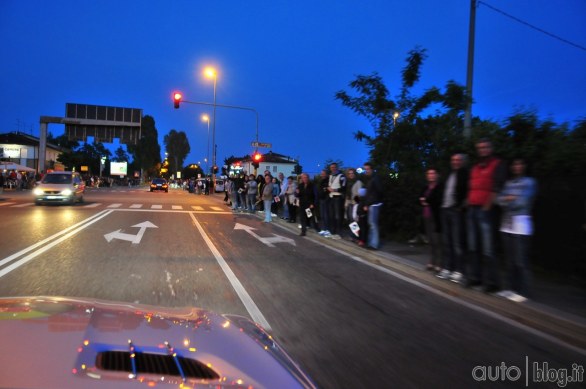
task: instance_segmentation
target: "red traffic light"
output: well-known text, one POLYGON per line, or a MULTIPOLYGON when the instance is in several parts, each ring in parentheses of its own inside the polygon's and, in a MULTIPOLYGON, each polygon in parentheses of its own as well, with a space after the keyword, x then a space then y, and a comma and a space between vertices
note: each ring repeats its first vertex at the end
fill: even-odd
POLYGON ((254 154, 253 158, 255 162, 260 162, 262 159, 262 155, 258 152, 254 154))
POLYGON ((178 92, 173 93, 174 107, 176 109, 178 109, 182 100, 182 94, 178 92))

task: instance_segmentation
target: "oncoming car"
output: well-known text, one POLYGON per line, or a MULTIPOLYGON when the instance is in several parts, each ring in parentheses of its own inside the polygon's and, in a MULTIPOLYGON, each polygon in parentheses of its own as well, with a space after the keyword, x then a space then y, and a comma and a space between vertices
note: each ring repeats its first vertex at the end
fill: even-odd
POLYGON ((166 180, 162 178, 156 178, 154 179, 153 179, 150 185, 150 192, 152 192, 155 190, 163 190, 168 193, 168 184, 166 180))
POLYGON ((59 171, 61 172, 52 172, 45 175, 39 185, 37 185, 33 191, 36 206, 45 203, 63 203, 72 204, 77 201, 82 203, 85 190, 85 185, 79 173, 75 172, 59 171))

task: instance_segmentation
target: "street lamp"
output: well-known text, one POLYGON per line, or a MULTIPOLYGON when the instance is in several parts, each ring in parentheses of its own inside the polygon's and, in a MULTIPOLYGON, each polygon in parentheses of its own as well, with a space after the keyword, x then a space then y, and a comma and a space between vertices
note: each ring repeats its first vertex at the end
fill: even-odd
MULTIPOLYGON (((216 158, 215 135, 216 113, 216 101, 217 79, 217 72, 214 68, 210 67, 205 67, 204 72, 205 76, 209 78, 213 78, 214 82, 213 91, 213 116, 212 121, 213 119, 212 132, 212 148, 213 146, 212 155, 212 170, 216 165, 216 158)), ((212 187, 216 186, 215 185, 215 174, 213 174, 213 183, 212 187)))
POLYGON ((209 144, 210 138, 209 140, 210 130, 210 119, 208 115, 207 114, 203 114, 201 117, 201 120, 205 122, 207 122, 208 131, 207 142, 207 155, 205 160, 206 164, 206 175, 209 170, 208 168, 209 154, 209 144))
POLYGON ((397 119, 400 115, 401 114, 397 111, 396 110, 393 114, 393 118, 394 128, 396 127, 396 121, 397 119))

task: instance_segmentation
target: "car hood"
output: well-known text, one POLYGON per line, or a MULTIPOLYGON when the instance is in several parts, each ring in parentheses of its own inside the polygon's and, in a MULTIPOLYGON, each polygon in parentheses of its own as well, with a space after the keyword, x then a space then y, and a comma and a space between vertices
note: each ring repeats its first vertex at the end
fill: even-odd
POLYGON ((66 184, 58 184, 42 183, 38 185, 35 187, 43 190, 54 191, 61 191, 66 189, 70 189, 74 188, 72 183, 66 184))
POLYGON ((244 317, 232 315, 221 315, 197 308, 166 308, 101 300, 58 297, 21 297, 17 298, 0 298, 0 387, 53 388, 81 387, 88 388, 119 388, 148 386, 194 388, 311 388, 316 387, 276 342, 260 326, 244 317))

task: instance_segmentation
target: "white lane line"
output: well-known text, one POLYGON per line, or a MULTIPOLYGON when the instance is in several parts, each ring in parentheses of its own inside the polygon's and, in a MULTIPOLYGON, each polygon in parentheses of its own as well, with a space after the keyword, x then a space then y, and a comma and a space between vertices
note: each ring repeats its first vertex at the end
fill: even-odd
POLYGON ((142 208, 143 205, 141 204, 133 204, 128 208, 135 209, 142 208))
POLYGON ((212 206, 210 207, 210 208, 215 211, 222 211, 225 209, 223 208, 212 206))
POLYGON ((14 205, 13 204, 12 208, 18 208, 27 207, 35 204, 33 203, 22 203, 24 204, 14 205))
POLYGON ((115 203, 110 205, 106 208, 118 208, 122 206, 122 204, 120 203, 115 203))
MULTIPOLYGON (((68 239, 87 227, 105 217, 114 211, 110 210, 108 211, 103 211, 98 214, 79 223, 67 229, 68 230, 74 229, 73 230, 61 237, 51 242, 39 249, 22 258, 16 262, 6 267, 0 271, 0 277, 5 275, 30 261, 39 255, 47 251, 62 242, 68 239), (80 227, 73 229, 76 226, 80 227)), ((0 261, 2 265, 8 258, 20 256, 22 252, 27 252, 37 247, 44 242, 55 238, 58 236, 63 234, 66 230, 54 235, 12 256, 0 261)))
POLYGON ((85 204, 84 208, 94 208, 99 206, 103 203, 94 203, 86 205, 85 204))
POLYGON ((190 216, 202 236, 208 247, 216 259, 232 286, 244 305, 253 320, 269 331, 272 329, 266 319, 243 286, 224 259, 213 243, 205 232, 193 213, 189 212, 190 216))
POLYGON ((79 226, 101 215, 107 211, 104 210, 82 221, 63 230, 56 234, 41 241, 10 256, 0 260, 0 266, 2 266, 21 256, 34 249, 61 235, 62 235, 79 226))
POLYGON ((203 211, 204 209, 203 207, 199 206, 192 206, 191 208, 197 211, 203 211))
POLYGON ((17 204, 13 202, 7 202, 5 203, 0 203, 0 206, 6 206, 14 204, 17 204))
POLYGON ((172 209, 175 210, 182 210, 183 208, 182 206, 178 205, 172 205, 172 209))
POLYGON ((151 209, 162 209, 162 205, 153 205, 152 204, 151 209))

